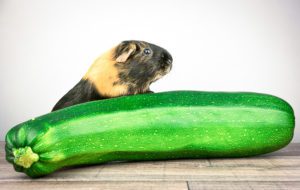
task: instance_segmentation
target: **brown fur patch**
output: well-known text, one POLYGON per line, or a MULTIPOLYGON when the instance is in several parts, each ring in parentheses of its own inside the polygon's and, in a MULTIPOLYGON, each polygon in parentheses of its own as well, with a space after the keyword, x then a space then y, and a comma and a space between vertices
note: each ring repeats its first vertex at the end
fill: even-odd
POLYGON ((119 80, 118 75, 119 74, 117 68, 113 65, 115 65, 116 61, 114 58, 115 47, 105 53, 95 60, 95 61, 84 76, 83 79, 87 80, 94 84, 99 94, 103 96, 110 97, 114 97, 124 95, 126 95, 129 87, 124 84, 121 84, 113 85, 114 83, 115 82, 119 80))

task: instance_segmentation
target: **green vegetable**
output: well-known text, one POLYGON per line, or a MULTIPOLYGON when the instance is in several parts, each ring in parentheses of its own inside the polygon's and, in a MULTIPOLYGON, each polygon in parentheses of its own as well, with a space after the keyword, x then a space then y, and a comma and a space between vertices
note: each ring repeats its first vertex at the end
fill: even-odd
POLYGON ((188 91, 173 91, 168 92, 127 96, 105 100, 90 102, 73 106, 44 115, 17 125, 8 132, 6 138, 6 159, 14 165, 16 171, 23 172, 32 177, 37 177, 49 174, 63 167, 87 164, 96 164, 119 160, 131 161, 136 160, 155 160, 189 158, 222 157, 242 157, 263 154, 277 150, 287 145, 291 140, 293 136, 295 120, 293 111, 290 105, 281 99, 270 95, 253 93, 206 92, 188 91))

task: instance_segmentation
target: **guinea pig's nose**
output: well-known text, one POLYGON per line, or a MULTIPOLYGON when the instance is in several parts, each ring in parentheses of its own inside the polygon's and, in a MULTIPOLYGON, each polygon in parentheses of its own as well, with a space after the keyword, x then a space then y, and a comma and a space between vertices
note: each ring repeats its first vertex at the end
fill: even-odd
POLYGON ((163 52, 161 56, 165 63, 166 62, 167 64, 171 64, 173 60, 171 55, 167 52, 164 52, 164 54, 163 52))

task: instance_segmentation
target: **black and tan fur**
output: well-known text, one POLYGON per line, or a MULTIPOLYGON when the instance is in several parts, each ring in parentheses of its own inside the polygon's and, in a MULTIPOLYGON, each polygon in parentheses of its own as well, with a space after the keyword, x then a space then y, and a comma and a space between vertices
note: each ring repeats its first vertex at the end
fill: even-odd
POLYGON ((142 41, 124 41, 108 51, 96 59, 82 79, 66 94, 57 102, 52 111, 60 109, 77 104, 95 100, 111 98, 120 96, 144 93, 148 93, 151 92, 149 88, 151 83, 159 79, 170 71, 172 66, 172 57, 166 50, 153 44, 142 41))

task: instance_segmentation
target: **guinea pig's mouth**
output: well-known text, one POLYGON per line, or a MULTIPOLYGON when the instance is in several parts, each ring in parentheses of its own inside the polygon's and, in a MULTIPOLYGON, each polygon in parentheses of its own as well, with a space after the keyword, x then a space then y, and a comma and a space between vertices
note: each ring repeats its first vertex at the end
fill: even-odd
POLYGON ((164 75, 170 72, 172 68, 172 64, 171 63, 164 69, 163 73, 164 75))
POLYGON ((165 65, 160 68, 155 75, 151 81, 151 83, 156 81, 161 78, 165 75, 169 73, 171 71, 172 67, 172 60, 169 64, 168 62, 168 65, 165 65))
POLYGON ((172 68, 172 59, 166 59, 168 60, 163 60, 163 63, 161 65, 161 70, 163 73, 164 76, 165 74, 169 73, 172 68))
POLYGON ((167 58, 166 63, 171 65, 172 63, 172 59, 168 59, 167 58))

